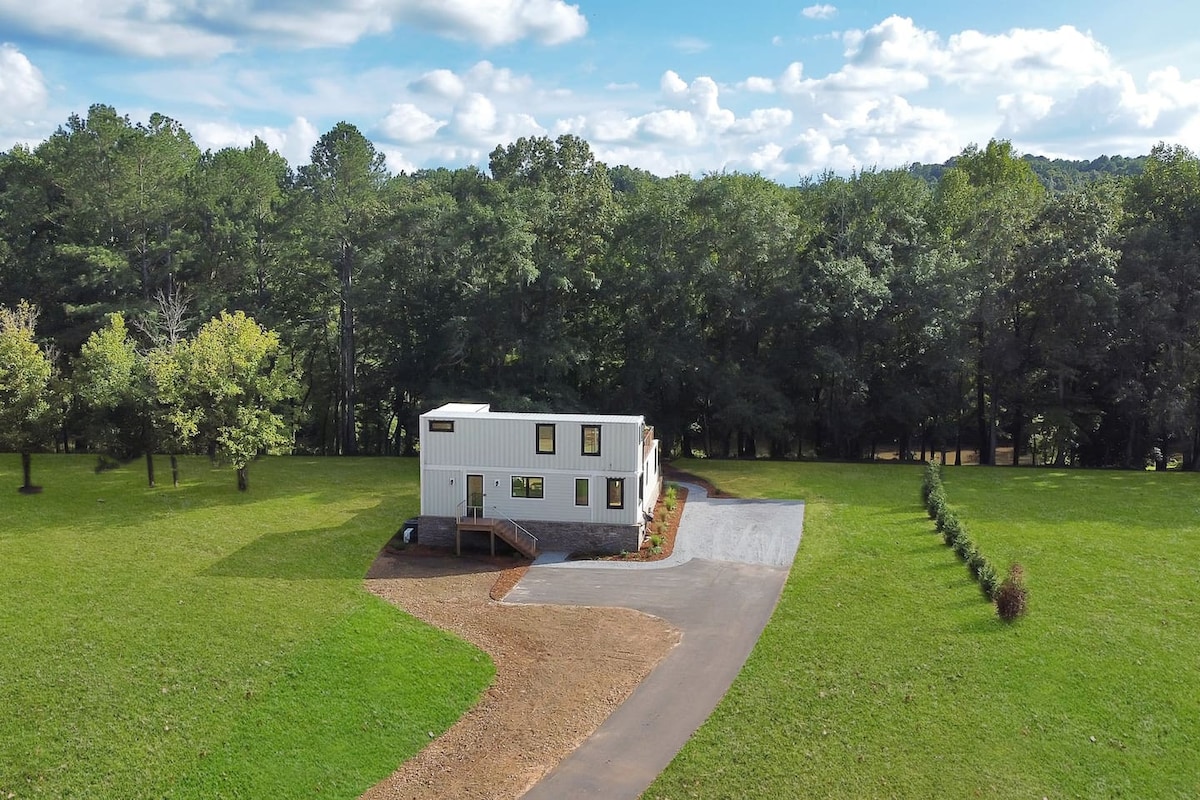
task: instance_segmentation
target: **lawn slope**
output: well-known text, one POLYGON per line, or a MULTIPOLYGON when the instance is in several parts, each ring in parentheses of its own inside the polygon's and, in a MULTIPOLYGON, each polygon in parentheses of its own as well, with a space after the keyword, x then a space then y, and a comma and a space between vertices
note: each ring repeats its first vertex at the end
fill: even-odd
POLYGON ((999 622, 960 561, 939 541, 919 504, 920 469, 912 466, 711 462, 680 464, 737 495, 807 499, 804 538, 776 613, 728 696, 645 796, 652 798, 798 797, 1179 798, 1200 796, 1200 500, 1200 475, 964 468, 944 471, 948 497, 977 543, 999 565, 1017 558, 1027 567, 1030 615, 1011 627, 999 622))
POLYGON ((362 590, 362 576, 381 546, 418 504, 416 460, 272 458, 251 465, 251 492, 238 494, 232 470, 213 470, 205 459, 184 459, 182 484, 161 486, 147 489, 142 464, 95 475, 93 459, 81 456, 35 456, 34 477, 46 490, 38 496, 19 496, 19 457, 0 454, 0 665, 0 797, 246 798, 354 797, 390 772, 470 707, 493 675, 488 656, 389 607, 362 590))

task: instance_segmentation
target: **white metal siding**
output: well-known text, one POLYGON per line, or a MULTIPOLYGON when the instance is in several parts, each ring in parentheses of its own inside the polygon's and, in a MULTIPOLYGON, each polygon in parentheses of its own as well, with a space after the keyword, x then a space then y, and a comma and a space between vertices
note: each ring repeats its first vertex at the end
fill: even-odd
POLYGON ((555 422, 556 445, 554 454, 537 454, 536 449, 536 418, 525 420, 495 419, 480 414, 478 419, 460 418, 455 420, 455 430, 451 433, 427 431, 427 421, 421 432, 422 455, 427 466, 476 465, 482 468, 536 468, 593 472, 635 472, 639 466, 641 451, 641 425, 636 423, 601 423, 601 454, 597 456, 583 456, 581 450, 581 435, 583 422, 555 422))
POLYGON ((481 407, 447 406, 421 416, 420 453, 422 469, 421 514, 452 517, 465 497, 467 473, 484 474, 484 515, 533 520, 606 523, 636 525, 642 520, 638 499, 638 483, 643 465, 642 419, 638 417, 575 415, 524 415, 480 413, 481 407), (544 478, 543 498, 512 498, 510 481, 514 475, 544 478), (601 452, 599 456, 582 455, 582 425, 601 426, 601 452), (606 479, 625 478, 625 503, 623 509, 606 508, 606 479), (555 454, 540 454, 536 451, 537 423, 555 424, 555 454), (575 506, 575 478, 589 478, 589 506, 575 506), (428 419, 453 419, 454 432, 429 432, 428 419))
POLYGON ((428 468, 422 473, 421 486, 421 513, 426 515, 447 516, 455 516, 459 501, 465 499, 465 478, 458 470, 428 468))

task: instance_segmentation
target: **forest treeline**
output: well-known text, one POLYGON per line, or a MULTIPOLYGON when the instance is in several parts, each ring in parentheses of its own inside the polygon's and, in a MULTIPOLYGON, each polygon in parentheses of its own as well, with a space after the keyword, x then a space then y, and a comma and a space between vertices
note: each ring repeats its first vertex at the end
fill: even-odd
MULTIPOLYGON (((749 173, 664 177, 596 162, 587 142, 572 136, 524 139, 492 151, 488 173, 473 167, 390 174, 377 148, 352 125, 340 123, 318 140, 309 163, 295 169, 263 143, 202 153, 182 125, 158 114, 141 124, 100 105, 70 119, 45 142, 0 153, 0 307, 27 301, 38 309, 37 332, 67 382, 84 343, 119 311, 137 335, 174 315, 177 328, 195 330, 224 311, 243 313, 280 337, 278 362, 294 376, 294 445, 300 451, 336 454, 414 452, 418 414, 452 398, 491 402, 497 409, 645 413, 670 451, 743 456, 862 458, 888 447, 910 457, 970 448, 991 464, 1000 445, 1043 463, 1139 467, 1180 452, 1185 468, 1197 467, 1200 414, 1200 161, 1183 147, 1160 145, 1142 159, 1111 159, 1086 178, 1046 181, 1003 140, 968 148, 941 169, 866 170, 846 177, 829 174, 788 187, 749 173)), ((67 399, 59 445, 87 436, 85 414, 67 399)))

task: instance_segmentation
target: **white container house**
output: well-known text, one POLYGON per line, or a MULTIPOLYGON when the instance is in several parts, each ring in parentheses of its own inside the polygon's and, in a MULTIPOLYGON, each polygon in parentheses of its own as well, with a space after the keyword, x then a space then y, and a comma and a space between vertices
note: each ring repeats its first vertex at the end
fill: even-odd
POLYGON ((646 521, 653 512, 660 488, 659 444, 642 416, 518 413, 492 412, 487 404, 451 403, 420 415, 421 516, 418 529, 422 543, 458 544, 463 529, 483 529, 470 523, 482 520, 507 521, 536 539, 535 551, 596 552, 634 551, 641 545, 646 521))

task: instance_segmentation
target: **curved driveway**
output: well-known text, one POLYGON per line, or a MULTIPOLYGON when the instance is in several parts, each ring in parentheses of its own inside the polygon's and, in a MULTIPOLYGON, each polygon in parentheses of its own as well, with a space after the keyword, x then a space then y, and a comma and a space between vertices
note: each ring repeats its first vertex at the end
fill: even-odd
POLYGON ((651 563, 564 561, 562 554, 543 554, 504 602, 629 607, 664 618, 684 632, 680 643, 588 739, 523 796, 529 800, 569 798, 637 798, 656 778, 725 694, 770 618, 785 582, 802 534, 803 502, 709 498, 701 486, 683 483, 689 490, 671 558, 651 563))

